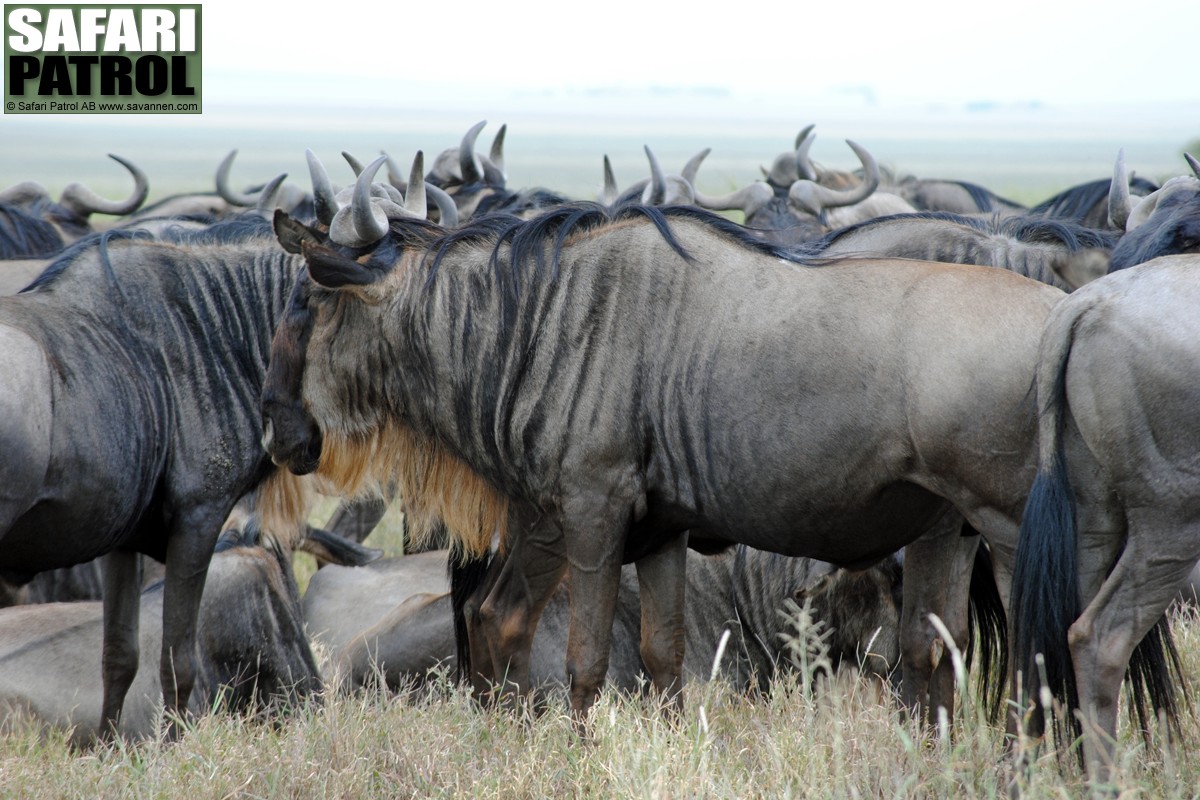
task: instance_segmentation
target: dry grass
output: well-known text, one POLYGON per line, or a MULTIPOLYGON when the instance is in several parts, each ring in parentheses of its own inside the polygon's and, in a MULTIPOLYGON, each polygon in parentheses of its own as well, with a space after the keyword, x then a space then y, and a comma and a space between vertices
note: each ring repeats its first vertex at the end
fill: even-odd
MULTIPOLYGON (((831 798, 989 798, 1007 795, 1012 755, 1002 731, 984 721, 966 691, 953 732, 926 731, 899 712, 893 699, 855 675, 843 674, 833 683, 803 681, 799 675, 777 681, 769 697, 746 697, 717 682, 687 688, 683 718, 670 723, 652 699, 604 692, 592 718, 593 740, 584 744, 573 733, 561 696, 543 714, 482 709, 442 676, 431 689, 397 696, 367 693, 326 697, 273 722, 215 714, 192 723, 179 743, 118 744, 88 752, 73 752, 60 734, 43 737, 28 729, 0 737, 0 797, 25 798, 395 798, 399 797, 540 798, 810 797, 831 798)), ((1123 731, 1112 785, 1128 797, 1195 798, 1200 784, 1200 721, 1191 713, 1183 720, 1183 738, 1168 748, 1159 735, 1148 745, 1128 730, 1123 731)), ((1073 760, 1042 752, 1019 785, 1021 796, 1066 798, 1084 796, 1092 788, 1073 760)), ((1200 620, 1188 611, 1177 618, 1176 635, 1193 697, 1200 683, 1200 620)), ((371 542, 393 552, 398 546, 398 519, 390 518, 371 542)), ((808 651, 806 671, 819 666, 821 652, 808 651)), ((798 638, 815 642, 817 632, 806 628, 798 638)), ((317 512, 322 520, 332 505, 317 512)))

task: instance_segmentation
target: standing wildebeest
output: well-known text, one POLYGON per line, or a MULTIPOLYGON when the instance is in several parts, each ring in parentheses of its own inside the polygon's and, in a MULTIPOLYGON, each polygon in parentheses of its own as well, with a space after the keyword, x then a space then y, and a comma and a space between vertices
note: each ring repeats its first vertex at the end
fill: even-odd
MULTIPOLYGON (((717 197, 694 191, 696 205, 713 210, 740 210, 745 216, 744 225, 767 242, 780 245, 796 244, 818 238, 830 230, 879 216, 913 212, 914 208, 899 196, 877 192, 881 178, 877 162, 864 147, 846 140, 863 165, 863 178, 851 187, 831 187, 803 177, 785 185, 777 184, 768 175, 768 180, 755 182, 731 193, 717 197)), ((683 172, 683 178, 694 186, 697 172, 708 150, 704 150, 691 159, 683 172)))
POLYGON ((10 581, 111 553, 106 567, 103 724, 115 724, 138 662, 136 552, 166 561, 161 676, 167 710, 183 711, 196 677, 195 645, 196 617, 208 562, 218 533, 234 502, 272 472, 258 442, 261 434, 257 405, 271 340, 298 268, 297 260, 267 246, 265 222, 259 216, 172 242, 153 242, 134 233, 106 232, 69 250, 24 293, 0 300, 0 354, 7 379, 0 388, 0 423, 10 456, 0 468, 0 574, 10 581))
POLYGON ((99 213, 121 216, 132 213, 145 201, 149 188, 147 177, 138 167, 120 156, 109 156, 128 169, 135 179, 134 192, 124 201, 107 201, 79 183, 72 183, 65 188, 57 203, 51 201, 44 187, 34 182, 23 182, 0 192, 0 259, 16 259, 49 256, 61 251, 63 247, 94 231, 88 219, 92 214, 99 213))
POLYGON ((1075 708, 1083 713, 1087 762, 1103 778, 1113 755, 1120 687, 1127 672, 1135 687, 1134 704, 1143 726, 1155 724, 1156 716, 1145 714, 1143 689, 1149 690, 1151 702, 1174 720, 1177 704, 1170 670, 1178 668, 1163 615, 1200 558, 1200 427, 1196 423, 1200 389, 1200 255, 1167 256, 1095 281, 1062 302, 1047 319, 1037 379, 1039 409, 1039 465, 1022 524, 1012 596, 1017 666, 1033 677, 1032 655, 1043 652, 1048 682, 1078 731, 1075 708))
MULTIPOLYGON (((512 507, 536 512, 527 524, 506 526, 514 544, 562 540, 561 555, 528 560, 550 576, 569 570, 572 604, 568 654, 572 706, 577 715, 589 709, 604 677, 622 559, 647 564, 647 585, 658 588, 651 608, 665 623, 656 647, 661 663, 679 675, 682 639, 669 633, 682 619, 683 532, 708 545, 739 541, 763 549, 851 566, 867 565, 920 538, 956 510, 993 542, 1002 577, 1015 543, 1019 515, 1033 470, 1033 410, 1028 401, 1041 322, 1063 292, 1001 270, 900 260, 860 261, 809 269, 727 221, 694 208, 562 206, 530 221, 485 219, 445 235, 399 219, 386 226, 365 207, 360 215, 372 228, 347 248, 276 213, 276 230, 284 247, 307 259, 289 313, 305 323, 279 336, 263 404, 267 446, 275 461, 299 473, 316 471, 350 494, 369 484, 438 485, 422 512, 440 512, 468 554, 481 554, 512 507), (304 354, 302 376, 288 373, 297 346, 304 354)), ((943 558, 918 582, 926 593, 964 579, 934 547, 921 560, 943 558)), ((965 596, 950 625, 965 637, 965 596)))
MULTIPOLYGON (((1193 176, 1180 176, 1169 179, 1162 187, 1133 204, 1127 193, 1116 202, 1119 210, 1114 212, 1115 219, 1126 218, 1125 226, 1126 232, 1113 251, 1110 270, 1116 271, 1165 255, 1200 252, 1200 164, 1188 154, 1184 155, 1193 171, 1193 176)), ((1124 165, 1118 159, 1118 172, 1124 165)))
MULTIPOLYGON (((784 612, 787 600, 812 602, 812 617, 833 631, 826 643, 831 667, 852 666, 886 681, 899 662, 900 558, 894 557, 859 573, 809 559, 785 557, 740 546, 715 556, 688 553, 685 673, 691 678, 707 681, 724 630, 733 634, 719 667, 741 689, 767 689, 777 667, 788 665, 788 637, 795 635, 793 618, 784 612)), ((331 568, 314 575, 303 601, 309 634, 330 648, 334 660, 352 685, 368 683, 379 671, 392 689, 423 678, 430 666, 453 662, 456 655, 449 587, 446 579, 447 551, 391 559, 361 568, 331 568), (392 593, 389 607, 377 601, 381 591, 392 593)), ((608 681, 625 690, 635 690, 646 674, 639 653, 639 596, 634 568, 626 566, 622 573, 608 681)), ((531 682, 534 687, 566 686, 563 659, 568 623, 568 600, 564 585, 555 592, 540 620, 531 653, 531 682)))
MULTIPOLYGON (((103 725, 114 725, 137 667, 137 552, 166 563, 160 669, 166 711, 183 712, 196 677, 196 620, 207 567, 220 528, 236 501, 256 487, 274 488, 258 508, 268 520, 286 511, 299 512, 294 482, 274 470, 262 449, 259 404, 273 333, 282 318, 300 262, 269 243, 269 226, 256 214, 162 242, 136 232, 107 232, 68 251, 21 294, 0 299, 0 358, 9 380, 0 387, 0 421, 11 456, 0 469, 0 576, 12 581, 107 554, 104 592, 103 725)), ((355 214, 324 194, 317 199, 318 215, 336 230, 354 223, 355 214)), ((414 163, 413 194, 422 202, 420 156, 414 163)), ((418 213, 415 206, 388 203, 394 214, 418 213)), ((355 188, 365 196, 373 190, 367 182, 355 188)))
POLYGON ((821 238, 798 246, 798 252, 814 257, 883 257, 906 258, 1003 268, 1069 291, 1108 272, 1108 254, 1117 242, 1116 234, 1089 229, 1070 223, 1024 215, 988 219, 940 212, 926 212, 881 217, 832 231, 821 238))
MULTIPOLYGON (((320 676, 305 635, 298 592, 292 572, 290 551, 270 542, 258 547, 258 537, 227 529, 220 538, 210 566, 197 621, 198 656, 196 685, 188 704, 193 714, 210 711, 219 700, 228 710, 265 709, 274 703, 304 696, 320 689, 320 676)), ((100 663, 103 613, 99 602, 45 604, 0 611, 0 721, 12 715, 30 717, 47 726, 71 731, 72 741, 83 745, 102 733, 100 663)), ((163 695, 155 662, 161 645, 164 591, 161 581, 142 592, 138 604, 141 667, 129 690, 117 729, 126 738, 154 737, 163 695)))

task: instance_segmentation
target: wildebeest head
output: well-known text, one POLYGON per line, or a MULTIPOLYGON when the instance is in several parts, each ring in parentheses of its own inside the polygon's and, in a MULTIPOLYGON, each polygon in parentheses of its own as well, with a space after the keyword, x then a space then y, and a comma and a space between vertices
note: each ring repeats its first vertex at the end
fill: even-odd
POLYGON ((1179 176, 1166 181, 1161 188, 1144 197, 1135 205, 1129 203, 1127 196, 1123 211, 1117 203, 1118 208, 1113 215, 1116 222, 1124 215, 1126 233, 1113 250, 1110 272, 1142 263, 1159 256, 1200 252, 1200 164, 1192 156, 1184 154, 1195 176, 1179 176))

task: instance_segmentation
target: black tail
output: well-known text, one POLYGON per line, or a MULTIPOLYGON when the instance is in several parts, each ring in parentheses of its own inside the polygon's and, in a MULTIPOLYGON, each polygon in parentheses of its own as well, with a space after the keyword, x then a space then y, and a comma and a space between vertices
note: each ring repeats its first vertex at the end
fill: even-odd
POLYGON ((1008 642, 1007 619, 999 592, 996 585, 990 549, 985 541, 981 541, 974 558, 969 591, 969 627, 970 637, 967 644, 967 663, 970 668, 976 649, 977 636, 980 663, 978 670, 971 669, 978 675, 979 693, 983 700, 985 712, 989 720, 998 721, 1003 705, 1008 664, 1008 642))
POLYGON ((1164 615, 1139 643, 1132 654, 1126 675, 1127 693, 1131 715, 1146 739, 1157 726, 1157 711, 1162 710, 1171 727, 1171 731, 1177 738, 1181 735, 1180 718, 1181 706, 1190 711, 1191 703, 1178 652, 1173 641, 1168 615, 1164 615))
MULTIPOLYGON (((1077 532, 1074 495, 1066 469, 1062 442, 1065 414, 1065 375, 1071 339, 1069 334, 1055 352, 1043 352, 1044 363, 1056 357, 1058 363, 1040 365, 1038 387, 1042 406, 1039 422, 1039 470, 1028 497, 1021 524, 1013 576, 1010 605, 1014 627, 1016 668, 1022 671, 1026 698, 1015 698, 1021 703, 1034 696, 1041 672, 1035 665, 1035 654, 1042 654, 1047 687, 1066 708, 1065 719, 1056 720, 1060 735, 1071 731, 1076 739, 1082 731, 1073 711, 1078 707, 1077 689, 1067 638, 1068 628, 1083 611, 1078 589, 1077 532)), ((1035 713, 1035 723, 1040 727, 1045 721, 1035 713)))
POLYGON ((469 640, 465 612, 467 603, 484 585, 492 559, 491 553, 475 559, 464 559, 453 548, 447 565, 450 573, 451 597, 457 658, 456 679, 462 683, 468 680, 472 670, 469 640))

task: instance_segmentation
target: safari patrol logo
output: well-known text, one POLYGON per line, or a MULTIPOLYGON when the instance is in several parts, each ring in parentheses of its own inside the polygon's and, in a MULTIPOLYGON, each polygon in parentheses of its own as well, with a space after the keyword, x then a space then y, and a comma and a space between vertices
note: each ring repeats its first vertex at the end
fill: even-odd
POLYGON ((81 5, 4 5, 5 114, 55 114, 202 113, 201 5, 133 5, 111 6, 81 5))

